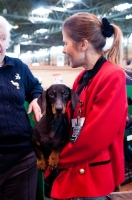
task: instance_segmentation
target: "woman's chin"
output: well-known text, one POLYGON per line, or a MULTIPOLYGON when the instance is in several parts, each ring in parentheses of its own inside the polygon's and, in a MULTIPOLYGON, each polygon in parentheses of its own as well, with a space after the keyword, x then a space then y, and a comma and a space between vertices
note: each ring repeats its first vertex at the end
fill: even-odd
POLYGON ((70 66, 73 68, 77 68, 79 66, 72 64, 74 63, 70 63, 70 66))
POLYGON ((75 68, 75 65, 69 60, 70 67, 75 68))

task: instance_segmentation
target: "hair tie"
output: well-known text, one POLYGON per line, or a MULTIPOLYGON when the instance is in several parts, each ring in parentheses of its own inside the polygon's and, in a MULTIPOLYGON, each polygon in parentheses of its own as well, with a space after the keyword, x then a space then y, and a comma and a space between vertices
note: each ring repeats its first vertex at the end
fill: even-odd
POLYGON ((108 37, 108 38, 112 36, 114 33, 114 29, 112 25, 110 25, 110 23, 107 18, 102 18, 102 33, 104 37, 108 37))

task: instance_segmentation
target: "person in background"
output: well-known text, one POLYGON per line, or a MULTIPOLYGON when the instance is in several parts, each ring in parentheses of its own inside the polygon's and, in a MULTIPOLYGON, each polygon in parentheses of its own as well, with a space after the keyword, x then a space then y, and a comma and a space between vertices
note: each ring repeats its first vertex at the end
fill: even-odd
POLYGON ((124 70, 126 74, 126 88, 127 92, 128 108, 128 114, 126 124, 125 134, 124 139, 124 149, 125 171, 125 179, 123 183, 123 185, 131 182, 132 165, 132 138, 131 140, 132 132, 132 61, 130 60, 126 60, 126 64, 124 68, 124 70))
POLYGON ((37 176, 38 171, 36 164, 36 157, 34 152, 30 141, 31 135, 31 128, 30 124, 29 119, 24 106, 24 102, 27 101, 31 104, 29 104, 28 114, 33 111, 35 116, 37 122, 41 117, 41 111, 39 106, 37 103, 37 97, 41 94, 43 90, 37 78, 35 78, 29 69, 27 65, 23 63, 20 59, 16 58, 12 58, 5 55, 6 49, 9 45, 10 35, 9 24, 6 19, 0 16, 0 199, 7 200, 35 200, 36 196, 37 176))
POLYGON ((77 93, 79 100, 74 111, 71 113, 71 101, 67 107, 67 112, 71 125, 70 140, 69 142, 60 153, 59 163, 57 168, 60 169, 60 173, 55 180, 52 187, 51 196, 56 199, 88 200, 105 200, 106 196, 115 190, 124 180, 124 158, 123 143, 127 112, 126 77, 125 72, 121 69, 122 53, 122 48, 121 44, 122 38, 122 32, 116 25, 110 24, 106 17, 100 20, 93 14, 83 12, 72 15, 65 20, 62 29, 64 45, 63 53, 68 55, 71 68, 85 67, 84 69, 76 78, 73 85, 73 91, 77 93), (106 43, 106 38, 112 37, 113 35, 113 42, 110 47, 105 53, 103 49, 106 43))
POLYGON ((132 61, 128 59, 126 62, 125 70, 131 72, 132 74, 132 61))

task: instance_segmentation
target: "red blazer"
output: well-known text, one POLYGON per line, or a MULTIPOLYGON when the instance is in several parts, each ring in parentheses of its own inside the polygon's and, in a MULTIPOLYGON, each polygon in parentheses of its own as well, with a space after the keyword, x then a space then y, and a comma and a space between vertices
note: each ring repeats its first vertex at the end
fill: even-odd
MULTIPOLYGON (((51 195, 53 198, 62 199, 77 197, 98 197, 106 195, 113 191, 115 187, 124 181, 124 161, 123 146, 124 130, 126 121, 127 111, 126 79, 125 74, 120 67, 108 61, 106 61, 94 77, 82 91, 79 98, 82 103, 78 103, 73 118, 77 117, 78 110, 81 109, 81 117, 85 117, 85 121, 82 129, 76 141, 74 142, 70 142, 65 146, 60 155, 59 166, 62 170, 54 182, 51 195)), ((74 82, 73 89, 75 92, 78 87, 78 83, 84 72, 83 70, 74 82)), ((70 107, 67 108, 68 115, 70 121, 70 107)))

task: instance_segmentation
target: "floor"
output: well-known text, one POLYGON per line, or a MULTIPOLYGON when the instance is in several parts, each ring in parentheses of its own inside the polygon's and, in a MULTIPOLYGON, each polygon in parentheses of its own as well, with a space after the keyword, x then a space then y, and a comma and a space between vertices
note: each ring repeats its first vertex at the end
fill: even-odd
POLYGON ((108 196, 106 199, 107 200, 132 200, 132 182, 125 184, 122 186, 121 185, 120 192, 116 192, 112 193, 109 195, 108 196))
POLYGON ((121 192, 126 191, 132 191, 132 182, 131 182, 127 184, 126 184, 122 186, 121 186, 120 190, 121 192))

